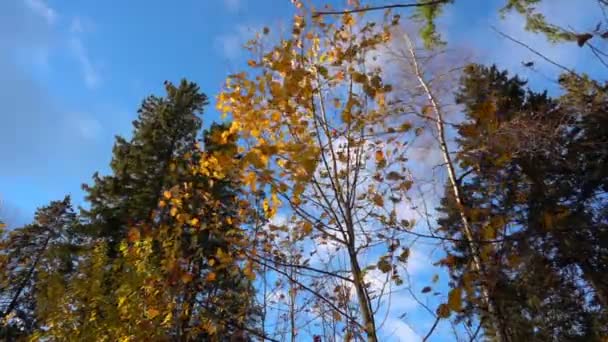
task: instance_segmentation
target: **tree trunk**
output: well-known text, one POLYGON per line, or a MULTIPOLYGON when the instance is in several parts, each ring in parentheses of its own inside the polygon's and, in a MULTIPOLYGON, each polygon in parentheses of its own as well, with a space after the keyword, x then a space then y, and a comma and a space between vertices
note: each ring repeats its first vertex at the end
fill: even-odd
POLYGON ((376 331, 375 321, 371 304, 365 283, 364 284, 363 273, 358 262, 354 246, 350 245, 348 248, 351 270, 353 276, 353 280, 359 303, 366 333, 368 342, 378 342, 376 331))
POLYGON ((411 56, 411 61, 415 75, 427 98, 432 109, 436 116, 435 120, 442 156, 448 172, 448 176, 451 190, 455 198, 463 228, 463 232, 472 257, 472 269, 482 277, 481 287, 482 299, 486 307, 490 317, 497 327, 496 336, 497 341, 505 341, 505 337, 503 331, 503 327, 499 318, 494 304, 490 296, 490 292, 484 278, 486 277, 484 269, 479 256, 480 255, 479 246, 474 240, 473 233, 466 212, 466 207, 459 184, 457 180, 454 164, 450 155, 449 149, 445 135, 445 126, 441 109, 433 93, 427 83, 417 61, 417 56, 412 43, 406 33, 405 38, 408 45, 408 50, 411 56))

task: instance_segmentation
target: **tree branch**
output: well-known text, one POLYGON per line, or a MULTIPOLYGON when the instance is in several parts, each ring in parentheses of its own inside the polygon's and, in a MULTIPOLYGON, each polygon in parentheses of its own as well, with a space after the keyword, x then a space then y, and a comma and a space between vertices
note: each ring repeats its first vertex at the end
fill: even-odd
POLYGON ((317 11, 313 13, 313 17, 318 17, 324 15, 333 15, 337 14, 339 15, 364 12, 389 9, 402 8, 419 7, 430 6, 448 3, 450 0, 435 0, 422 3, 396 4, 387 5, 379 6, 371 6, 353 9, 352 10, 324 11, 317 11))

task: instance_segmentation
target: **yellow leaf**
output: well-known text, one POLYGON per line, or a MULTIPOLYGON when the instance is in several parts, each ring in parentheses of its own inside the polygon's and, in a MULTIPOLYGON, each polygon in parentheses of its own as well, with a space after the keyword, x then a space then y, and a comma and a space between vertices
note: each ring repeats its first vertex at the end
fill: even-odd
POLYGON ((164 193, 163 194, 166 199, 170 199, 172 195, 170 191, 164 191, 164 193))
POLYGON ((250 263, 244 268, 243 273, 249 280, 255 280, 256 276, 254 272, 253 273, 253 268, 251 264, 250 263))
POLYGON ((233 221, 231 217, 226 217, 226 222, 228 225, 232 225, 233 221))
POLYGON ((208 264, 209 266, 213 266, 215 263, 215 259, 212 258, 208 260, 208 264))
POLYGON ((345 26, 352 26, 354 23, 355 22, 353 16, 348 13, 344 15, 343 16, 342 21, 345 26))
POLYGON ((182 282, 186 284, 192 281, 193 277, 191 273, 183 273, 181 276, 181 278, 182 282))
POLYGON ((192 218, 189 223, 190 223, 191 226, 197 226, 197 225, 199 222, 200 221, 196 218, 192 218))
POLYGON ((170 209, 170 215, 174 217, 175 216, 177 215, 177 208, 174 207, 170 209))
POLYGON ((461 310, 462 308, 462 297, 461 299, 462 289, 459 287, 455 287, 457 288, 452 289, 449 294, 448 297, 448 305, 451 310, 457 312, 461 310))
POLYGON ((123 305, 127 298, 124 296, 120 296, 118 299, 118 306, 119 308, 123 305))
POLYGON ((271 115, 271 119, 275 122, 279 122, 281 118, 281 113, 277 111, 273 111, 271 115))
POLYGON ((254 192, 256 191, 256 174, 253 172, 249 172, 245 177, 244 181, 245 185, 248 185, 253 193, 254 192))
POLYGON ((208 273, 206 277, 206 281, 211 282, 215 281, 217 277, 215 273, 213 272, 209 272, 211 273, 208 273))
POLYGON ((385 160, 383 152, 380 150, 376 150, 375 153, 375 158, 377 163, 380 163, 385 160))
POLYGON ((270 205, 268 199, 264 199, 263 204, 263 209, 267 216, 269 214, 270 210, 270 205))
POLYGON ((172 312, 169 312, 165 317, 161 324, 162 325, 164 326, 170 324, 172 320, 173 316, 172 318, 172 312))
POLYGON ((313 225, 309 222, 304 222, 302 227, 304 234, 308 235, 309 234, 311 233, 313 229, 313 225))

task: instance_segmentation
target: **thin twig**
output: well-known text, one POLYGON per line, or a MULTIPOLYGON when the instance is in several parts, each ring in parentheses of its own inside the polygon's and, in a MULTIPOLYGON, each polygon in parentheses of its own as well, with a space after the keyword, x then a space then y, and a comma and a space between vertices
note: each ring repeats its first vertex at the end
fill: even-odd
POLYGON ((350 10, 326 11, 317 11, 313 13, 313 17, 316 17, 324 15, 340 15, 347 14, 364 12, 389 9, 400 8, 420 7, 436 5, 448 3, 449 0, 436 0, 423 3, 396 4, 378 6, 372 6, 354 9, 350 10))
POLYGON ((499 30, 496 27, 492 26, 491 27, 494 31, 501 36, 527 49, 549 63, 571 74, 575 75, 580 78, 580 76, 573 70, 559 63, 552 60, 543 54, 526 44, 499 30))
POLYGON ((434 323, 429 331, 423 339, 422 341, 425 342, 428 340, 434 331, 438 324, 440 320, 440 316, 437 316, 437 317, 434 322, 434 323))

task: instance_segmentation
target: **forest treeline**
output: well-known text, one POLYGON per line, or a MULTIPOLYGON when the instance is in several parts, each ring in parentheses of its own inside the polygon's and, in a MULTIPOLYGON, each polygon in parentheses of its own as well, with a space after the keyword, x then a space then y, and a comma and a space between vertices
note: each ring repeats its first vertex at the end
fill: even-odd
MULTIPOLYGON (((129 138, 116 136, 109 175, 97 174, 83 188, 86 203, 76 209, 68 195, 39 208, 30 224, 0 231, 0 340, 13 341, 374 341, 383 340, 382 327, 387 304, 400 291, 409 290, 431 319, 419 338, 431 341, 442 323, 448 327, 453 341, 605 341, 608 337, 608 83, 591 75, 579 73, 533 50, 540 62, 548 62, 560 70, 552 81, 558 92, 531 88, 523 78, 495 65, 451 63, 434 23, 441 10, 455 1, 435 1, 372 7, 352 1, 349 8, 316 12, 295 1, 292 31, 277 40, 267 27, 246 45, 252 56, 243 72, 229 75, 215 105, 225 119, 214 123, 204 118, 209 99, 193 81, 165 82, 165 93, 144 98, 129 138), (432 262, 450 276, 423 280, 410 277, 407 267, 411 252, 429 244, 442 253, 432 262), (420 200, 421 190, 430 181, 418 178, 412 168, 426 168, 438 190, 429 202, 420 200), (411 7, 422 30, 409 35, 398 10, 411 7), (412 145, 420 143, 441 162, 414 161, 412 145), (412 206, 426 208, 418 220, 404 214, 412 206)), ((593 32, 575 32, 561 27, 536 11, 537 0, 507 0, 503 11, 525 16, 528 29, 557 44, 573 44, 593 52, 599 68, 605 68, 600 42, 608 37, 599 24, 593 32)))

